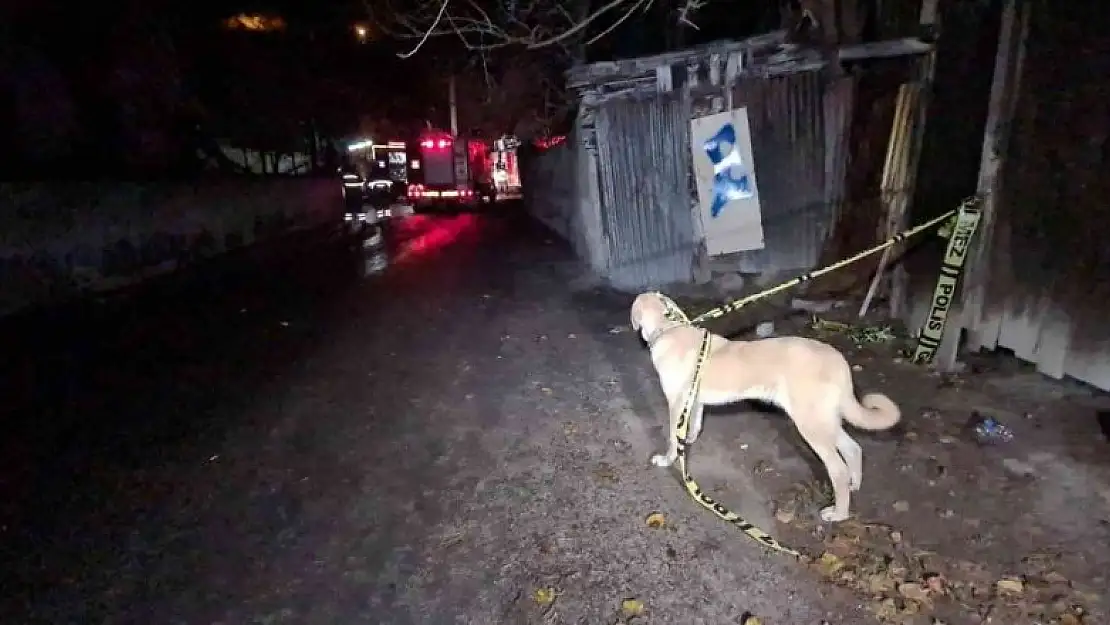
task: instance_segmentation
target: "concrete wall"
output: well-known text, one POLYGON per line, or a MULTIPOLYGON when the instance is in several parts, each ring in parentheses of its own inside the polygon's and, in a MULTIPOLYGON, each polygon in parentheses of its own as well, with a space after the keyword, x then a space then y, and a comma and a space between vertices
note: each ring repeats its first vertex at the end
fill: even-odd
POLYGON ((51 302, 89 292, 101 292, 135 283, 149 276, 164 273, 182 265, 296 230, 342 220, 341 184, 333 178, 221 178, 188 183, 0 183, 0 316, 28 306, 51 302))
POLYGON ((599 195, 596 155, 581 144, 579 128, 561 144, 542 152, 529 154, 521 162, 522 186, 526 210, 536 219, 571 243, 577 256, 589 264, 592 269, 600 274, 607 273, 609 261, 608 250, 601 223, 601 207, 599 195))

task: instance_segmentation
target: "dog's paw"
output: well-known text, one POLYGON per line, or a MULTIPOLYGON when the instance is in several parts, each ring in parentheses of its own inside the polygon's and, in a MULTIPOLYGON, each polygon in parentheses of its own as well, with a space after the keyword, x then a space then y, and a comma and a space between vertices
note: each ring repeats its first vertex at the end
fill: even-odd
POLYGON ((671 458, 664 454, 652 455, 651 462, 655 467, 670 467, 673 463, 674 459, 671 458))
POLYGON ((834 523, 843 521, 849 518, 848 514, 839 515, 834 505, 824 508, 820 512, 820 518, 825 522, 834 523))

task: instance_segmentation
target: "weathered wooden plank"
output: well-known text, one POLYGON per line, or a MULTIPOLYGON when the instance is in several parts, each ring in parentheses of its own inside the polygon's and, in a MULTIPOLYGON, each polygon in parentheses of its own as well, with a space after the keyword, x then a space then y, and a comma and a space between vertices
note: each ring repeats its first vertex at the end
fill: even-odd
POLYGON ((1069 349, 1065 363, 1065 374, 1105 391, 1110 391, 1110 358, 1107 358, 1105 349, 1090 349, 1081 351, 1074 349, 1069 349))
POLYGON ((1043 374, 1056 379, 1061 379, 1066 373, 1066 364, 1068 351, 1070 346, 1071 324, 1070 318, 1062 307, 1052 302, 1050 298, 1045 297, 1042 302, 1044 309, 1044 314, 1041 320, 1040 331, 1034 353, 1037 370, 1043 374))
MULTIPOLYGON (((961 313, 950 322, 946 331, 960 334, 967 329, 970 347, 993 349, 1006 325, 1005 312, 1009 306, 1007 302, 999 314, 984 315, 984 308, 987 304, 985 287, 991 250, 998 182, 1020 85, 1025 43, 1028 31, 1028 3, 1023 3, 1023 12, 1018 16, 1017 0, 1008 0, 1003 12, 993 74, 987 121, 982 146, 977 193, 982 198, 980 226, 974 249, 970 252, 965 274, 965 286, 961 300, 961 313)), ((942 370, 954 366, 957 353, 953 348, 937 354, 936 365, 942 370)), ((1017 338, 1011 340, 1023 345, 1017 338)))
POLYGON ((713 54, 729 55, 739 52, 756 53, 781 46, 786 40, 786 31, 778 30, 737 41, 723 40, 682 50, 669 52, 656 55, 609 61, 602 61, 570 68, 565 74, 569 86, 574 88, 581 84, 587 84, 606 81, 612 78, 653 72, 656 66, 684 63, 694 59, 707 58, 713 54))
POLYGON ((1034 354, 1037 342, 1041 329, 1041 320, 1044 310, 1039 308, 1040 298, 1024 298, 1020 300, 1015 297, 1008 300, 1003 316, 997 345, 1010 349, 1018 357, 1031 363, 1036 363, 1034 354))
POLYGON ((927 43, 916 38, 904 38, 899 39, 843 46, 838 49, 838 57, 841 62, 845 62, 919 55, 931 52, 934 48, 933 44, 927 43))
MULTIPOLYGON (((1003 314, 1002 310, 990 310, 982 314, 974 324, 966 327, 968 331, 968 349, 975 350, 994 350, 997 346, 1002 324, 1003 314)), ((965 310, 965 314, 971 318, 974 313, 965 310)))

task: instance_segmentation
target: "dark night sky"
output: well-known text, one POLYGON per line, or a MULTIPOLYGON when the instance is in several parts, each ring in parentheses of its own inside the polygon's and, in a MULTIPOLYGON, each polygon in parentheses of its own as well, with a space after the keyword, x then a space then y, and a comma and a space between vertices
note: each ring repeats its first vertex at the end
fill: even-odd
MULTIPOLYGON (((6 76, 28 76, 37 63, 47 62, 64 79, 84 137, 79 139, 83 162, 110 162, 128 157, 136 140, 122 136, 135 123, 178 129, 195 125, 195 119, 217 136, 242 130, 241 142, 283 125, 286 138, 298 134, 295 126, 310 117, 330 136, 357 133, 359 116, 392 117, 404 125, 417 125, 428 115, 445 125, 447 64, 462 64, 464 56, 449 38, 441 38, 407 61, 396 58, 397 43, 358 45, 352 30, 354 23, 369 18, 362 1, 245 0, 186 4, 169 0, 106 0, 94 3, 33 3, 28 0, 9 0, 0 7, 0 88, 6 76), (276 13, 286 18, 288 31, 279 35, 223 31, 220 20, 240 12, 276 13), (158 90, 157 82, 170 74, 182 87, 160 98, 143 96, 144 81, 158 90), (138 117, 131 111, 136 103, 144 109, 138 117), (108 151, 94 155, 86 154, 88 149, 108 151)), ((725 37, 737 38, 774 28, 777 17, 766 10, 773 2, 718 0, 697 16, 702 31, 687 30, 682 43, 689 45, 725 37)), ((664 52, 665 30, 673 31, 674 15, 661 0, 658 10, 635 16, 592 51, 590 61, 664 52)), ((10 127, 0 135, 10 145, 40 141, 10 127)), ((12 106, 0 91, 0 110, 12 106)), ((50 130, 52 123, 39 119, 39 128, 50 130)))

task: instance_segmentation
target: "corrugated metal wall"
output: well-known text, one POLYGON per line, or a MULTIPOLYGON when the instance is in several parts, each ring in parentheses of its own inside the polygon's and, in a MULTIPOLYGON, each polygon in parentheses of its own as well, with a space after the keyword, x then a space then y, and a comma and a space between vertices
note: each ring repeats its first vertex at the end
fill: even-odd
POLYGON ((843 122, 851 108, 853 90, 849 88, 826 88, 827 79, 818 70, 771 77, 750 76, 742 78, 733 88, 733 108, 746 107, 750 122, 760 198, 765 244, 765 249, 740 253, 737 270, 746 273, 809 269, 817 264, 824 243, 835 221, 839 200, 839 185, 826 183, 827 169, 831 177, 842 171, 847 151, 843 136, 843 122))
POLYGON ((609 249, 609 279, 618 289, 641 290, 679 281, 689 281, 692 276, 696 245, 691 217, 688 177, 692 167, 689 145, 689 103, 680 95, 662 94, 647 101, 620 99, 606 101, 598 110, 596 126, 604 235, 609 249))

